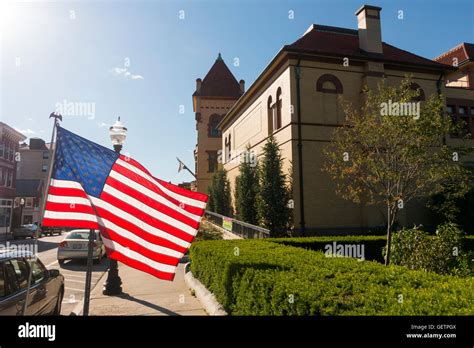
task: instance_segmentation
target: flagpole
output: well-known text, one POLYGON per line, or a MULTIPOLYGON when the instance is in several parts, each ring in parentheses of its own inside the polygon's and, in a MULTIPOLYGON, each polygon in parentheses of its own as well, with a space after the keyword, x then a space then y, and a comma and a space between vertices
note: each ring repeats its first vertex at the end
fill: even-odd
POLYGON ((186 169, 196 180, 197 178, 196 174, 191 171, 178 157, 176 157, 178 161, 182 166, 183 164, 183 169, 186 169))
MULTIPOLYGON (((38 223, 38 228, 34 236, 34 250, 37 250, 37 241, 38 235, 42 227, 42 223, 44 216, 45 205, 51 179, 53 165, 55 152, 54 149, 53 144, 56 137, 57 129, 58 124, 59 126, 59 121, 62 121, 62 117, 59 113, 52 112, 49 117, 54 119, 54 121, 51 139, 50 145, 51 159, 49 163, 48 169, 48 173, 47 177, 46 186, 42 196, 40 215, 38 223)), ((32 271, 32 267, 30 262, 28 258, 29 273, 28 276, 26 296, 23 304, 22 315, 26 315, 29 299, 29 294, 31 285, 32 271)), ((33 257, 37 257, 34 254, 33 257)))
POLYGON ((86 275, 85 290, 83 308, 83 316, 88 316, 89 314, 90 295, 91 287, 92 266, 93 260, 93 245, 95 237, 95 230, 91 228, 89 232, 88 245, 88 249, 87 266, 86 275))

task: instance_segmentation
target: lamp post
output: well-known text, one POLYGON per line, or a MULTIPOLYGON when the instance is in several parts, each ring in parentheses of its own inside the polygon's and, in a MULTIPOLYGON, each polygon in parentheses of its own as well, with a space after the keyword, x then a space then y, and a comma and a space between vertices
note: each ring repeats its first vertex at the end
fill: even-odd
POLYGON ((25 200, 22 196, 22 198, 20 198, 20 226, 22 225, 23 219, 22 220, 23 216, 23 207, 25 204, 25 200))
MULTIPOLYGON (((120 277, 118 273, 118 265, 116 260, 110 258, 110 261, 107 279, 104 285, 103 294, 111 296, 121 294, 122 290, 121 286, 122 282, 120 277)), ((118 119, 109 129, 109 133, 114 149, 117 154, 120 154, 127 135, 127 129, 121 122, 119 116, 118 119)))

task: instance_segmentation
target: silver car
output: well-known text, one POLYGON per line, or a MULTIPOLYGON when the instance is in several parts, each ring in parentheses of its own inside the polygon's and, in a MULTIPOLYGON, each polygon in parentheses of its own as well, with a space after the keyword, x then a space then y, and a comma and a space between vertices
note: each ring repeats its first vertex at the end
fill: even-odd
MULTIPOLYGON (((76 229, 67 233, 63 241, 59 243, 57 257, 60 265, 64 264, 64 260, 75 259, 87 259, 88 253, 88 242, 90 230, 84 229, 76 229)), ((104 243, 101 239, 99 231, 96 230, 93 247, 93 259, 99 263, 106 254, 104 243)))
POLYGON ((13 229, 12 234, 14 239, 21 239, 21 238, 25 239, 29 237, 30 238, 34 238, 39 236, 39 230, 37 225, 35 224, 25 224, 13 229))

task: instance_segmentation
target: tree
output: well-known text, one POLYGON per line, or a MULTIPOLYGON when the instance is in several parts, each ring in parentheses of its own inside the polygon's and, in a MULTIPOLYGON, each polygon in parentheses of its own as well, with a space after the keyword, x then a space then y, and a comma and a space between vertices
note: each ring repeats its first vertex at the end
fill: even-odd
POLYGON ((442 190, 448 177, 451 183, 456 183, 455 188, 460 195, 464 194, 469 189, 467 170, 460 165, 461 158, 467 152, 465 147, 454 148, 446 145, 446 135, 458 132, 458 128, 446 114, 442 96, 433 96, 421 105, 416 100, 421 91, 411 89, 412 83, 408 77, 398 87, 390 87, 381 82, 375 92, 364 88, 365 100, 360 110, 353 108, 349 103, 345 103, 346 123, 334 131, 332 143, 325 149, 326 161, 322 169, 336 181, 337 187, 336 191, 340 196, 353 202, 380 205, 385 205, 387 213, 387 242, 385 264, 389 265, 390 257, 392 227, 399 211, 411 200, 425 198, 442 190))
POLYGON ((241 220, 248 223, 256 225, 258 222, 256 201, 259 183, 258 180, 258 166, 253 152, 251 152, 249 146, 243 156, 244 157, 239 166, 239 174, 236 179, 235 188, 235 195, 236 215, 237 219, 241 220))
POLYGON ((257 207, 260 224, 269 229, 271 235, 276 237, 288 235, 288 225, 290 221, 290 210, 288 207, 289 194, 286 185, 286 178, 282 171, 282 160, 280 150, 274 138, 271 135, 268 139, 263 149, 263 159, 261 162, 259 172, 259 189, 257 199, 257 207))
POLYGON ((232 214, 231 200, 230 183, 228 179, 226 170, 222 169, 218 169, 214 174, 212 178, 212 182, 208 189, 209 199, 208 205, 210 210, 219 214, 227 216, 231 216, 232 214))

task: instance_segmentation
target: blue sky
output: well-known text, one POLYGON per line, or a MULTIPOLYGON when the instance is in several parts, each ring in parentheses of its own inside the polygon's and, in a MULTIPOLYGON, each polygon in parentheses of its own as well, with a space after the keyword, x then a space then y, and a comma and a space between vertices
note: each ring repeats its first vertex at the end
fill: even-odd
MULTIPOLYGON (((195 78, 204 77, 220 52, 237 79, 245 79, 247 89, 281 47, 294 41, 313 23, 357 29, 354 13, 363 1, 269 1, 131 1, 29 1, 9 3, 2 0, 0 6, 1 49, 0 56, 0 120, 22 131, 29 137, 51 138, 51 122, 48 117, 58 103, 70 102, 85 103, 95 108, 94 115, 65 116, 63 126, 80 135, 109 147, 108 127, 119 115, 129 131, 124 151, 147 167, 154 175, 176 183, 193 179, 188 173, 177 173, 176 155, 192 168, 196 135, 191 96, 195 88, 195 78), (239 66, 234 66, 234 58, 239 59, 239 66), (294 19, 289 19, 289 11, 293 11, 294 19), (184 113, 179 112, 184 105, 184 113)), ((373 1, 365 3, 382 7, 382 39, 388 43, 431 59, 461 42, 474 42, 474 6, 472 1, 373 1), (399 10, 403 11, 403 20, 398 19, 399 10)))

